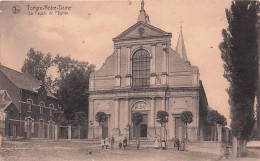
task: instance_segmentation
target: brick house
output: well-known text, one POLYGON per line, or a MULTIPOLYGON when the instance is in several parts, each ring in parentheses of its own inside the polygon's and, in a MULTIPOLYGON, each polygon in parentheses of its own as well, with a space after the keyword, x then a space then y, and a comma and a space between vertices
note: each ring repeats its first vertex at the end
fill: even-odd
POLYGON ((112 55, 108 57, 101 68, 90 75, 89 94, 89 121, 88 138, 113 137, 117 140, 125 138, 132 139, 139 137, 145 139, 152 140, 156 137, 160 138, 162 136, 160 124, 156 120, 156 115, 157 111, 162 110, 169 112, 168 122, 166 126, 166 135, 168 140, 176 137, 180 139, 184 138, 184 127, 180 119, 181 112, 188 110, 193 113, 193 122, 188 125, 189 140, 203 140, 204 136, 203 129, 208 109, 208 104, 205 92, 201 81, 198 67, 191 65, 187 56, 182 32, 181 28, 176 50, 172 50, 171 41, 172 34, 151 25, 147 14, 144 9, 144 2, 142 1, 140 13, 136 24, 135 24, 113 39, 114 45, 114 51, 112 55), (102 128, 98 124, 95 120, 95 116, 97 112, 105 112, 109 118, 108 122, 102 124, 102 128), (133 112, 141 112, 143 115, 143 121, 138 125, 132 124, 131 117, 133 112))
POLYGON ((0 125, 1 131, 5 136, 14 138, 19 137, 27 137, 54 138, 54 131, 53 112, 58 110, 58 99, 47 90, 45 88, 40 81, 31 76, 14 70, 4 66, 0 64, 0 125))

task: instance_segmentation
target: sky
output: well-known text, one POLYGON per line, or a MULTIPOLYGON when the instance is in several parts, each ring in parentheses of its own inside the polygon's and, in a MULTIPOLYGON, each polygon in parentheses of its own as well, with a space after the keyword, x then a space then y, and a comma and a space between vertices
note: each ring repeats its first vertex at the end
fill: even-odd
MULTIPOLYGON (((58 53, 63 56, 69 55, 73 58, 95 64, 99 70, 107 57, 112 54, 114 49, 112 39, 136 23, 139 13, 141 0, 101 1, 95 1, 91 1, 37 2, 0 2, 0 63, 13 69, 20 71, 27 53, 31 47, 46 54, 50 52, 54 56, 58 53), (46 15, 35 15, 35 7, 40 7, 45 5, 52 7, 57 7, 61 6, 70 8, 70 10, 58 10, 63 12, 67 12, 67 15, 57 15, 54 10, 50 10, 46 11, 46 15), (19 6, 21 10, 15 14, 13 12, 15 4, 19 6), (48 12, 52 12, 51 16, 48 12)), ((225 13, 225 8, 230 8, 231 0, 149 0, 145 0, 145 9, 150 19, 150 24, 172 34, 171 47, 175 50, 182 20, 182 27, 187 56, 191 64, 199 67, 200 75, 200 79, 202 80, 210 108, 217 110, 227 118, 229 123, 229 113, 228 96, 225 90, 228 88, 228 82, 223 77, 223 62, 221 59, 221 53, 218 47, 222 39, 221 31, 228 26, 225 13)))

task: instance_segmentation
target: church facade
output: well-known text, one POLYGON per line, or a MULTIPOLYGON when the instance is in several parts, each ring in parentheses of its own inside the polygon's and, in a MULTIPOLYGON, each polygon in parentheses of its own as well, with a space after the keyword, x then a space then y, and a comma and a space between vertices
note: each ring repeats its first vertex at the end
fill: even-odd
POLYGON ((137 137, 148 139, 160 138, 162 134, 161 126, 156 120, 156 115, 159 110, 167 111, 169 115, 164 134, 168 139, 184 137, 184 126, 180 118, 180 114, 184 111, 191 111, 193 114, 193 122, 188 125, 188 138, 191 140, 200 140, 203 136, 203 128, 206 117, 208 105, 206 96, 201 81, 198 67, 192 66, 188 60, 181 28, 177 45, 176 50, 171 49, 171 42, 172 34, 151 25, 149 21, 149 17, 144 10, 144 2, 142 1, 141 8, 137 23, 135 24, 113 39, 114 45, 114 53, 108 57, 100 69, 90 74, 89 95, 89 115, 88 138, 98 138, 107 136, 111 138, 113 136, 116 140, 125 138, 129 139, 133 139, 137 137), (95 120, 96 112, 105 112, 109 118, 107 122, 101 125, 95 120), (143 116, 142 122, 138 125, 133 124, 131 116, 135 112, 141 112, 143 116))

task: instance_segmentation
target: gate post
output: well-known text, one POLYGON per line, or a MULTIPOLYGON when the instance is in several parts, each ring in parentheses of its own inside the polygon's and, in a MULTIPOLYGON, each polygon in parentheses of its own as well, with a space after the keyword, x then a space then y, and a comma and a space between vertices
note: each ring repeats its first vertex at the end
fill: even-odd
POLYGON ((71 125, 69 125, 68 128, 68 141, 71 141, 71 125))
POLYGON ((59 141, 59 125, 55 125, 55 141, 59 141))

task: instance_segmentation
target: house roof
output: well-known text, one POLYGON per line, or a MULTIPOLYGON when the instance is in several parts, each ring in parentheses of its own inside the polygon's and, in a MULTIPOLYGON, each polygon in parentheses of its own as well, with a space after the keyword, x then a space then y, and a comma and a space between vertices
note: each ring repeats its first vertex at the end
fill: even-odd
MULTIPOLYGON (((33 92, 38 93, 38 89, 43 85, 42 82, 31 76, 27 74, 19 72, 10 68, 6 67, 2 65, 0 65, 0 69, 3 73, 6 77, 7 76, 10 81, 15 84, 18 88, 27 90, 33 92)), ((54 98, 56 98, 51 92, 47 90, 47 96, 54 98)))
POLYGON ((11 98, 10 97, 5 90, 0 90, 0 111, 4 111, 12 102, 11 98))

